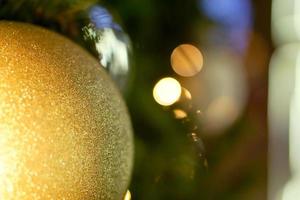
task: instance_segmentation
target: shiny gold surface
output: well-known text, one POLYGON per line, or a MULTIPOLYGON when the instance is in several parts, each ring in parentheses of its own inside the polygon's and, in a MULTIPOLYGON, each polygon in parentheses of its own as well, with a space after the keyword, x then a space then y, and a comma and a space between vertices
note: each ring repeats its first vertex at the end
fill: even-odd
POLYGON ((101 199, 106 200, 113 199, 120 200, 125 193, 128 185, 132 163, 133 149, 131 126, 125 105, 110 79, 95 59, 71 41, 55 33, 27 24, 16 23, 1 21, 0 26, 0 200, 64 199, 101 199))

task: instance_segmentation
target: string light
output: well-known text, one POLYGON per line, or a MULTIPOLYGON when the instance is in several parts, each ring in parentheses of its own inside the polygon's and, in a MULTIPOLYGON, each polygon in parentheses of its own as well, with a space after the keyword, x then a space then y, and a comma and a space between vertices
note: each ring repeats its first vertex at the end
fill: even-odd
POLYGON ((178 74, 185 77, 188 77, 196 75, 202 68, 203 64, 203 58, 202 54, 199 49, 192 45, 188 44, 183 44, 181 45, 180 45, 174 49, 171 55, 171 64, 174 71, 178 74))
POLYGON ((157 83, 154 87, 153 92, 153 96, 156 102, 161 105, 165 106, 169 106, 175 103, 180 98, 181 94, 181 86, 179 82, 175 79, 170 77, 166 77, 157 82, 157 83))
POLYGON ((178 119, 182 119, 187 117, 187 113, 183 110, 179 109, 175 109, 173 110, 175 118, 178 119))

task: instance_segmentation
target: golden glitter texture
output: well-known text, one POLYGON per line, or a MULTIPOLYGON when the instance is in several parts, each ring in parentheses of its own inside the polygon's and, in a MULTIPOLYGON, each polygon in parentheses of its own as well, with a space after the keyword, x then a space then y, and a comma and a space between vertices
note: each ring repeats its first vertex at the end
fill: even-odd
POLYGON ((133 144, 131 127, 126 108, 116 88, 108 76, 95 59, 78 46, 69 40, 57 34, 41 28, 26 24, 12 22, 0 21, 0 199, 6 200, 67 199, 71 200, 84 199, 119 200, 125 194, 130 177, 133 153, 133 144))

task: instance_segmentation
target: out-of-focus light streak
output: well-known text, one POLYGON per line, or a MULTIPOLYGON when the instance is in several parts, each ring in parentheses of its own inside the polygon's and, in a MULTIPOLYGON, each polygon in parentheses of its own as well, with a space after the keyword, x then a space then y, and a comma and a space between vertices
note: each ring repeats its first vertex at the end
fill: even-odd
POLYGON ((270 64, 269 77, 269 90, 268 99, 269 97, 268 109, 269 131, 270 131, 269 138, 269 147, 268 188, 268 200, 280 199, 281 194, 280 193, 289 177, 289 149, 288 144, 290 117, 290 102, 294 87, 295 67, 296 62, 295 57, 300 49, 294 43, 289 45, 286 45, 277 49, 273 55, 270 64))
POLYGON ((178 101, 181 95, 181 91, 182 91, 180 83, 175 79, 170 77, 166 77, 157 82, 153 90, 153 96, 156 102, 161 105, 165 106, 169 106, 173 104, 178 101))
POLYGON ((269 154, 269 168, 268 199, 272 200, 276 199, 291 200, 298 199, 300 194, 300 180, 299 176, 300 172, 300 128, 299 124, 300 112, 300 4, 299 0, 273 0, 272 5, 272 33, 275 44, 279 46, 272 58, 270 66, 269 103, 269 121, 270 127, 269 154), (291 180, 287 181, 291 176, 291 180))
POLYGON ((297 178, 293 178, 286 186, 283 191, 282 198, 282 200, 295 200, 299 199, 300 195, 300 191, 299 187, 300 183, 300 177, 295 177, 297 178))
MULTIPOLYGON (((269 114, 270 130, 275 137, 276 134, 276 138, 282 140, 286 140, 288 134, 289 124, 289 117, 290 101, 292 94, 294 86, 294 82, 295 66, 296 62, 295 57, 300 49, 300 45, 294 44, 290 44, 281 47, 276 50, 272 57, 270 64, 270 68, 269 72, 270 76, 269 81, 269 101, 268 106, 269 114)), ((278 147, 273 147, 276 149, 278 147)))
POLYGON ((278 48, 273 55, 270 63, 269 78, 269 92, 268 96, 269 100, 268 107, 269 133, 269 147, 268 190, 268 200, 277 200, 281 195, 280 193, 289 177, 289 137, 290 113, 291 99, 294 87, 295 68, 297 53, 300 49, 298 44, 290 44, 278 48))
POLYGON ((288 44, 277 49, 273 55, 270 63, 269 78, 269 97, 268 109, 269 131, 270 131, 269 138, 269 167, 268 171, 269 175, 268 190, 268 200, 277 200, 281 195, 280 193, 285 183, 289 177, 289 140, 290 112, 291 100, 295 84, 295 70, 297 53, 299 52, 300 46, 296 44, 288 44))
POLYGON ((296 31, 297 38, 300 38, 300 1, 298 0, 299 1, 295 1, 294 12, 295 12, 294 19, 294 24, 296 31))
POLYGON ((290 166, 292 177, 286 185, 283 191, 282 198, 284 200, 291 200, 298 199, 300 195, 300 155, 299 157, 300 149, 300 126, 299 122, 300 116, 300 48, 298 54, 296 58, 294 83, 295 83, 293 94, 291 97, 290 115, 289 146, 289 150, 290 166))
POLYGON ((285 43, 298 42, 300 39, 300 2, 297 0, 284 0, 286 1, 278 0, 273 0, 272 7, 272 33, 274 40, 274 41, 277 45, 281 45, 285 43))
MULTIPOLYGON (((300 151, 300 122, 299 124, 300 116, 300 52, 299 50, 298 54, 295 67, 296 67, 295 72, 295 86, 293 95, 291 100, 290 115, 290 126, 289 145, 290 149, 289 153, 290 161, 290 165, 292 172, 292 174, 300 174, 300 155, 299 157, 300 151)), ((299 187, 300 189, 300 184, 299 187)))

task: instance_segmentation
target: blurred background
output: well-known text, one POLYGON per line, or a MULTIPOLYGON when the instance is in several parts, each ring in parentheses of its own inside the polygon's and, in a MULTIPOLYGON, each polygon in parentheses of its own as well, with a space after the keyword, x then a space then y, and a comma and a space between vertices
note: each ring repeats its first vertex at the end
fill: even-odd
POLYGON ((109 0, 105 1, 87 0, 44 1, 30 0, 0 0, 0 19, 21 21, 39 25, 59 32, 87 49, 104 65, 120 87, 126 100, 131 117, 135 135, 135 160, 130 190, 132 199, 152 200, 167 199, 186 200, 209 199, 240 200, 281 199, 281 192, 290 175, 289 146, 290 105, 295 79, 290 78, 295 72, 294 68, 299 47, 295 44, 280 50, 281 46, 298 40, 297 32, 293 35, 288 24, 299 24, 300 20, 293 22, 280 19, 300 11, 295 9, 295 1, 265 0, 163 0, 109 0), (89 29, 102 36, 115 39, 106 41, 111 44, 108 58, 108 64, 102 62, 106 55, 97 39, 85 36, 89 29), (96 5, 107 8, 98 15, 91 14, 91 9, 96 5), (285 64, 291 66, 289 71, 284 71, 285 64), (115 51, 125 47, 129 52, 123 51, 115 51), (122 60, 126 63, 125 68, 118 61, 122 60))

